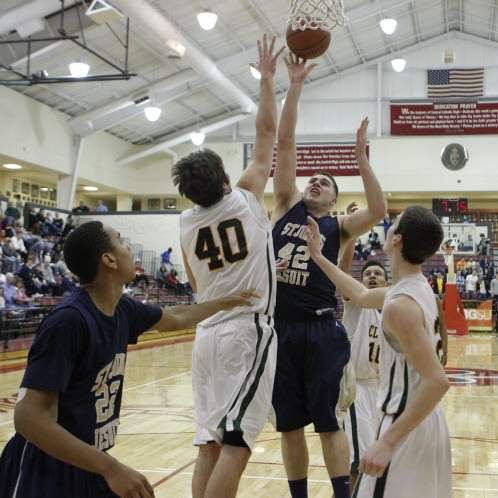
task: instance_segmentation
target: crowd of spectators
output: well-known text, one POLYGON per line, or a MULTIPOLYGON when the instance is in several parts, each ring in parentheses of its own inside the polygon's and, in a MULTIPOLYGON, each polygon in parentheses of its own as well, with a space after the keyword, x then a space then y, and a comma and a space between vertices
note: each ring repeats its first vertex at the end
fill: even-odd
MULTIPOLYGON (((492 298, 496 300, 498 293, 498 273, 495 280, 495 273, 492 263, 483 257, 479 260, 462 258, 457 260, 455 265, 456 271, 456 284, 460 295, 463 299, 472 300, 484 300, 492 298)), ((446 290, 447 276, 447 269, 441 269, 437 270, 433 269, 427 276, 428 281, 435 293, 442 298, 446 290)))
POLYGON ((28 207, 22 217, 20 209, 9 202, 4 213, 0 215, 0 309, 26 307, 33 305, 41 298, 45 296, 62 296, 73 289, 76 285, 64 261, 62 250, 63 239, 73 228, 71 217, 65 223, 57 212, 54 216, 42 209, 28 207))

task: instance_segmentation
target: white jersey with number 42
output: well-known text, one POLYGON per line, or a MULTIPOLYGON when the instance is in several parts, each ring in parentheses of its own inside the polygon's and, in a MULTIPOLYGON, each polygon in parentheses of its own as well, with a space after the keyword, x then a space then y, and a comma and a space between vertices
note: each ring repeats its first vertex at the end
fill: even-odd
POLYGON ((244 313, 258 313, 273 316, 276 288, 276 272, 270 221, 265 210, 252 192, 235 187, 230 193, 224 196, 222 200, 209 208, 197 207, 183 212, 180 217, 180 234, 181 244, 197 286, 197 299, 199 303, 222 297, 235 292, 254 289, 260 296, 252 307, 240 307, 233 310, 220 312, 203 322, 204 326, 213 325, 223 320, 229 319, 244 313))

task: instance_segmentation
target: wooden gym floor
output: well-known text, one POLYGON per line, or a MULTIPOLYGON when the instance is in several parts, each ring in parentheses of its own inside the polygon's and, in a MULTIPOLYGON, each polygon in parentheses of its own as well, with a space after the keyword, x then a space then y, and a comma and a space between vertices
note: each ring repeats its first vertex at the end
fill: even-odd
MULTIPOLYGON (((112 454, 128 465, 143 472, 153 485, 158 498, 191 498, 190 485, 196 451, 192 445, 193 431, 193 417, 191 383, 191 358, 192 342, 184 337, 178 340, 149 341, 129 353, 118 442, 112 454)), ((489 498, 498 496, 498 340, 492 333, 461 338, 450 338, 449 373, 453 386, 443 402, 450 429, 453 457, 454 498, 489 498)), ((280 453, 279 437, 268 423, 259 438, 239 489, 239 498, 271 498, 288 497, 286 478, 280 453)), ((23 371, 23 362, 8 360, 0 363, 0 451, 13 433, 13 406, 23 371)), ((318 438, 311 431, 308 438, 310 449, 309 495, 314 498, 331 498, 331 486, 323 464, 318 438)))

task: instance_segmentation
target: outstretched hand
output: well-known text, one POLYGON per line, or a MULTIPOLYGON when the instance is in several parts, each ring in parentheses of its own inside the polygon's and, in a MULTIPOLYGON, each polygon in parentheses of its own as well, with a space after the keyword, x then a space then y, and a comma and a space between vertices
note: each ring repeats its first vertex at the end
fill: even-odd
POLYGON ((318 224, 312 217, 309 216, 307 217, 308 225, 306 228, 306 236, 308 244, 308 248, 312 259, 314 260, 319 257, 322 253, 322 245, 323 245, 321 236, 318 224))
POLYGON ((357 135, 355 151, 357 160, 359 162, 362 160, 367 159, 367 144, 368 140, 367 137, 367 133, 369 122, 368 116, 362 120, 362 122, 359 129, 357 131, 357 135))
POLYGON ((247 291, 240 291, 220 299, 220 303, 223 310, 230 310, 237 307, 242 306, 252 307, 254 303, 252 300, 262 298, 259 294, 253 290, 249 290, 247 291))
POLYGON ((307 66, 306 67, 307 59, 301 58, 290 52, 284 57, 284 61, 287 67, 290 81, 299 83, 304 82, 314 68, 318 66, 318 64, 314 63, 307 66))
POLYGON ((359 207, 356 201, 354 201, 348 205, 346 209, 346 213, 349 215, 354 213, 359 210, 359 207))
POLYGON ((267 78, 271 78, 275 75, 277 62, 285 47, 281 47, 276 54, 273 54, 276 40, 276 37, 273 37, 269 45, 266 34, 262 36, 262 40, 258 40, 259 63, 255 64, 253 63, 249 65, 255 68, 261 75, 262 79, 267 78))

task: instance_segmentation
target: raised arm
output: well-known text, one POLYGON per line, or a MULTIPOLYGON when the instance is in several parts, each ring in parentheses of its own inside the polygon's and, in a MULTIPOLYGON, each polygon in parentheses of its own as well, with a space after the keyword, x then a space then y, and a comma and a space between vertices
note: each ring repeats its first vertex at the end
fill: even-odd
POLYGON ((345 216, 342 220, 341 231, 342 242, 344 243, 351 238, 356 238, 362 234, 367 232, 380 221, 384 218, 387 207, 383 192, 378 180, 371 167, 367 154, 367 132, 369 121, 366 117, 357 132, 356 149, 355 148, 356 156, 366 195, 368 208, 359 210, 353 214, 345 216))
MULTIPOLYGON (((339 255, 338 268, 344 272, 349 274, 351 271, 352 262, 354 257, 354 252, 356 239, 352 238, 345 245, 341 246, 339 255)), ((359 210, 356 201, 347 206, 346 213, 349 215, 359 210)))
POLYGON ((253 65, 261 74, 260 87, 260 98, 256 121, 256 140, 249 165, 243 173, 237 185, 242 188, 253 192, 260 202, 264 202, 264 191, 271 170, 277 125, 277 111, 274 86, 274 78, 278 57, 282 53, 283 47, 274 55, 275 36, 269 45, 265 34, 262 41, 258 40, 259 64, 253 65))
POLYGON ((272 222, 276 221, 301 199, 301 195, 296 184, 296 171, 297 165, 295 131, 297 123, 299 101, 305 79, 317 64, 306 65, 306 61, 290 53, 284 59, 287 66, 290 81, 278 128, 277 161, 274 179, 274 192, 275 206, 272 216, 272 222))
POLYGON ((310 254, 312 259, 320 268, 330 280, 334 283, 341 293, 349 298, 356 307, 365 308, 381 309, 383 305, 387 288, 368 289, 355 279, 342 271, 335 265, 323 256, 321 247, 322 243, 318 225, 313 218, 308 217, 307 237, 310 254))
POLYGON ((383 311, 383 326, 385 331, 397 339, 408 362, 420 375, 421 380, 414 392, 404 411, 379 439, 365 453, 360 464, 360 471, 373 476, 381 476, 389 463, 395 450, 401 441, 430 414, 446 393, 450 385, 430 340, 425 330, 423 313, 419 306, 409 296, 400 296, 388 304, 383 311))

